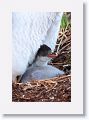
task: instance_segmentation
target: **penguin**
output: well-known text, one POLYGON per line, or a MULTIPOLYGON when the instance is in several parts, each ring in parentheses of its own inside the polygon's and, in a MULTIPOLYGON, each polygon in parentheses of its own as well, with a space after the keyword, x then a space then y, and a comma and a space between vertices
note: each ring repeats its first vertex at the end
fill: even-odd
POLYGON ((30 82, 32 80, 40 80, 47 79, 58 76, 59 75, 63 75, 64 73, 64 71, 60 70, 57 68, 51 65, 48 65, 48 62, 53 58, 57 56, 55 55, 53 55, 51 49, 51 48, 44 44, 42 45, 41 46, 37 52, 37 53, 33 62, 31 65, 32 66, 29 66, 24 74, 22 75, 21 80, 22 83, 30 82))

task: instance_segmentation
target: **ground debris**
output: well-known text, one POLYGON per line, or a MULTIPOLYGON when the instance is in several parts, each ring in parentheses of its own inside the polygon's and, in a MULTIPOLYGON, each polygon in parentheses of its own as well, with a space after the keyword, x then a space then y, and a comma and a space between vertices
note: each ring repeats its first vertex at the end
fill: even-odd
POLYGON ((71 76, 69 75, 64 75, 60 77, 51 78, 53 79, 43 80, 32 81, 30 82, 25 84, 21 83, 12 83, 12 101, 15 102, 71 102, 71 76))

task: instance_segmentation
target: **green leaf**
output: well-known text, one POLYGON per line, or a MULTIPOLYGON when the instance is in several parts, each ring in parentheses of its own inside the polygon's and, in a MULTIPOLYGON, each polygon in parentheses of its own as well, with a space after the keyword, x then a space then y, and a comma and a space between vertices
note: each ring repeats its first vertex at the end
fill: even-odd
POLYGON ((66 15, 64 14, 61 21, 61 28, 65 29, 69 24, 69 21, 66 15))

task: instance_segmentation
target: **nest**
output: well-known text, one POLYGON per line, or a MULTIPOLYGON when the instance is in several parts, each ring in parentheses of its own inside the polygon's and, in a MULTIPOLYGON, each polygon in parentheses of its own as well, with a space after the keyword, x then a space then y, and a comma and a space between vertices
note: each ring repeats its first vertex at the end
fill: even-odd
MULTIPOLYGON (((20 83, 16 82, 12 83, 12 101, 15 102, 71 102, 71 70, 71 24, 70 22, 66 28, 61 28, 61 31, 60 29, 58 37, 54 52, 58 53, 58 57, 54 59, 53 58, 49 64, 54 66, 64 71, 65 71, 65 75, 55 77, 50 79, 42 80, 37 80, 29 82, 24 84, 25 83, 20 83)), ((71 21, 71 14, 69 13, 63 13, 69 16, 68 17, 69 21, 71 21)))
POLYGON ((71 100, 71 76, 69 75, 63 75, 65 76, 57 77, 53 78, 49 80, 45 80, 33 81, 30 82, 25 84, 21 83, 13 83, 12 85, 13 89, 12 93, 13 97, 12 95, 12 101, 19 102, 70 102, 71 100))

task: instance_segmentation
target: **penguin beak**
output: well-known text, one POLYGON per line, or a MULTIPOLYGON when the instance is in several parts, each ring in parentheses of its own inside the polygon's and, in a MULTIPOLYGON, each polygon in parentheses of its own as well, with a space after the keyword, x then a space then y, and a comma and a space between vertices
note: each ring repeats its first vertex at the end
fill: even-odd
POLYGON ((48 57, 51 58, 55 58, 59 55, 56 53, 57 54, 54 53, 50 54, 48 54, 48 57))

